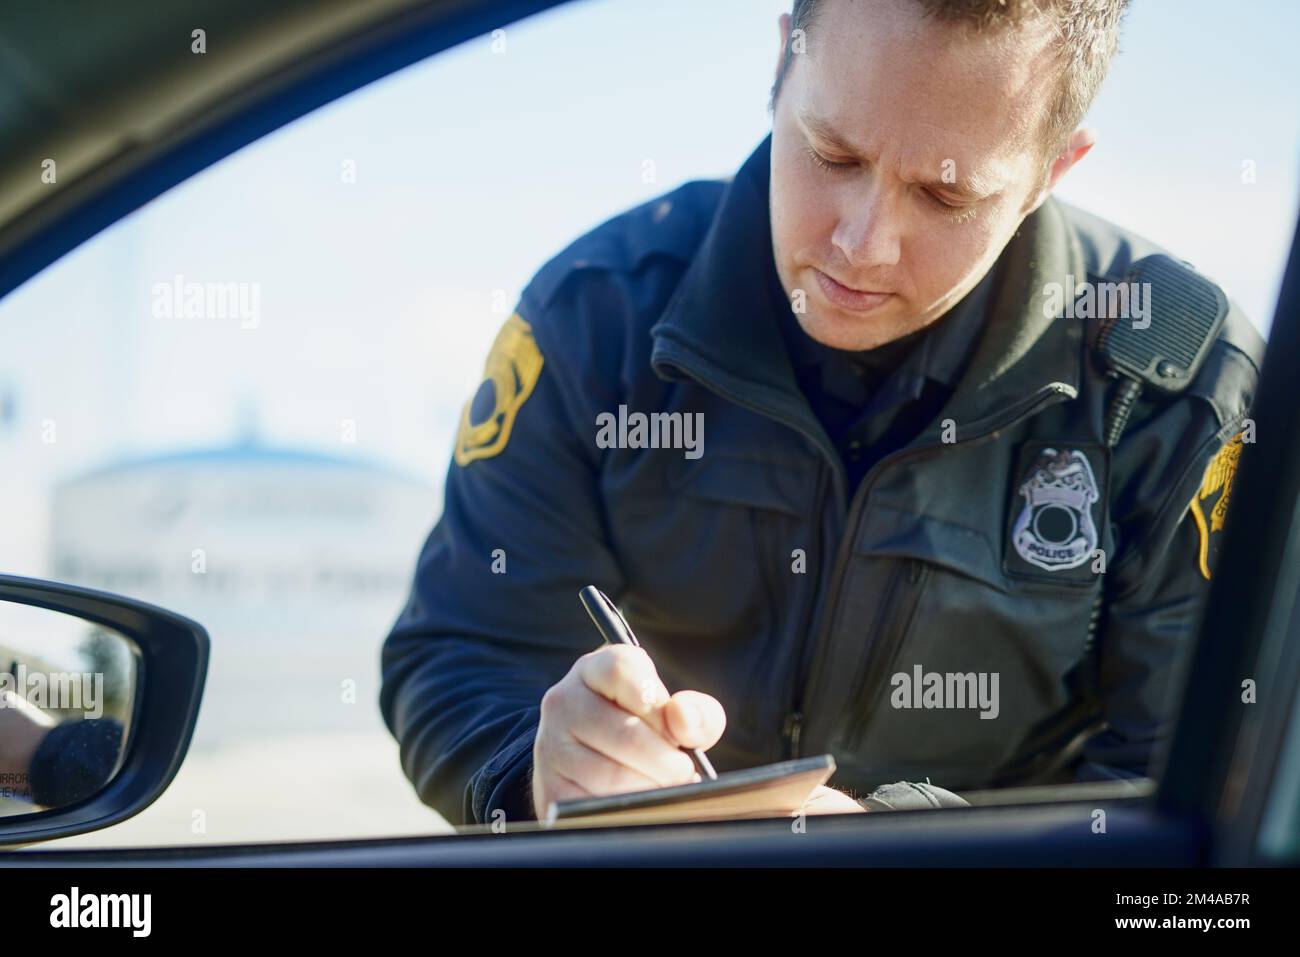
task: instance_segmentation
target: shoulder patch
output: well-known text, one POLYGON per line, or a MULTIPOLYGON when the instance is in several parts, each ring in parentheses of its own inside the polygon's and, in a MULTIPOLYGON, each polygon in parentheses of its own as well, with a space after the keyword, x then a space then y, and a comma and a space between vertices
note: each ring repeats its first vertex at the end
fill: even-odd
POLYGON ((1217 550, 1218 540, 1215 534, 1223 529, 1231 491, 1243 447, 1243 432, 1237 434, 1221 448, 1207 466, 1200 487, 1190 503, 1190 508, 1200 533, 1200 544, 1198 560, 1201 573, 1205 579, 1210 580, 1210 557, 1212 544, 1217 550))
POLYGON ((518 411, 534 390, 544 362, 530 325, 516 312, 505 323, 495 339, 485 365, 484 379, 475 395, 463 408, 455 443, 454 460, 460 466, 498 455, 507 445, 518 411))

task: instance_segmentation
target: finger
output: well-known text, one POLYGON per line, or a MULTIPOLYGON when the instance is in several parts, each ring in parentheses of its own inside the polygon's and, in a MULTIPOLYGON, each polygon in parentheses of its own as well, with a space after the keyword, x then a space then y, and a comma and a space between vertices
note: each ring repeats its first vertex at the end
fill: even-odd
POLYGON ((568 731, 573 738, 609 759, 630 769, 651 782, 648 786, 667 786, 689 782, 695 767, 689 756, 641 718, 625 711, 615 704, 594 693, 588 693, 569 722, 568 731))
POLYGON ((544 774, 545 781, 537 780, 533 791, 534 803, 534 816, 541 821, 547 816, 550 802, 572 800, 594 796, 591 792, 577 783, 548 769, 544 774))
POLYGON ((659 782, 593 748, 574 736, 567 736, 555 742, 549 758, 549 768, 595 795, 612 794, 651 789, 661 786, 659 782))
POLYGON ((548 801, 570 800, 595 796, 595 792, 560 772, 551 770, 551 780, 545 789, 548 797, 548 801))
POLYGON ((867 810, 849 795, 836 789, 821 784, 805 803, 802 809, 806 814, 825 814, 862 813, 867 810))
POLYGON ((725 711, 720 702, 711 696, 700 692, 686 690, 674 693, 663 709, 667 730, 673 741, 684 747, 706 749, 715 745, 723 734, 726 724, 725 711))
POLYGON ((662 718, 657 712, 670 697, 648 655, 640 647, 628 645, 610 645, 579 658, 579 675, 585 685, 598 695, 612 702, 625 711, 648 720, 658 730, 662 730, 662 718))

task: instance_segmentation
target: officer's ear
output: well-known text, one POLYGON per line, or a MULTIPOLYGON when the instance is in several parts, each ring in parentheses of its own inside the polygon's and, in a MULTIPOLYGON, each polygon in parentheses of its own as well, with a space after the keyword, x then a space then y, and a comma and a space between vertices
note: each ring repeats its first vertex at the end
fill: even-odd
POLYGON ((1079 128, 1072 133, 1065 148, 1053 159, 1048 169, 1047 174, 1037 193, 1033 195, 1031 205, 1024 211, 1026 216, 1038 209, 1047 198, 1055 186, 1064 175, 1091 150, 1097 140, 1097 132, 1090 128, 1079 128))
POLYGON ((780 79, 791 33, 792 21, 789 13, 782 13, 779 18, 780 45, 774 80, 774 84, 780 79))

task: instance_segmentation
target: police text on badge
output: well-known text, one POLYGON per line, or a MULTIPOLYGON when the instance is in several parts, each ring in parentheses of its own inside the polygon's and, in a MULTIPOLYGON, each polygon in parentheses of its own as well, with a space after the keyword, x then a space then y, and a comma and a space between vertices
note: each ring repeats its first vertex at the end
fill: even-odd
POLYGON ((629 414, 626 405, 619 405, 617 416, 610 412, 599 413, 596 418, 597 427, 596 444, 601 449, 620 448, 629 449, 684 449, 684 458, 699 459, 703 449, 703 413, 659 412, 650 413, 634 412, 629 414))
POLYGON ((1092 557, 1098 543, 1098 531, 1092 517, 1092 505, 1100 498, 1100 490, 1087 456, 1080 451, 1043 448, 1030 476, 1018 489, 1025 503, 1012 531, 1013 543, 1018 554, 1027 562, 1048 571, 1078 567, 1092 557))

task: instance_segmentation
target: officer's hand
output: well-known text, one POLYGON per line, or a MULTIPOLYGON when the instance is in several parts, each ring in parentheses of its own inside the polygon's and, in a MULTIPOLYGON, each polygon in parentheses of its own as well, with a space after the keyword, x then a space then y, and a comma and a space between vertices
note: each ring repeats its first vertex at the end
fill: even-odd
MULTIPOLYGON (((0 772, 7 781, 23 782, 25 789, 28 782, 32 759, 45 737, 58 722, 21 696, 6 690, 0 690, 0 772)), ((20 793, 29 794, 29 788, 20 793)))
POLYGON ((545 815, 550 802, 690 783, 700 780, 691 758, 681 747, 711 748, 721 737, 726 722, 724 709, 714 697, 694 691, 680 691, 670 697, 646 652, 631 645, 608 645, 580 657, 566 676, 547 691, 541 702, 540 723, 533 750, 533 802, 538 819, 545 815))
POLYGON ((850 813, 864 813, 868 810, 847 794, 838 790, 820 784, 802 807, 802 813, 812 815, 850 813))

